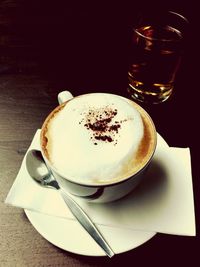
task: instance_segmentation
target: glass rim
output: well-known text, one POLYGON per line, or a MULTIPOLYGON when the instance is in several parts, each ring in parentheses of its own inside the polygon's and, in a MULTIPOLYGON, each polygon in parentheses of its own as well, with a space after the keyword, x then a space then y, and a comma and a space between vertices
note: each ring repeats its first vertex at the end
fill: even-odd
MULTIPOLYGON (((180 32, 181 34, 181 38, 176 40, 177 39, 172 39, 158 38, 146 36, 137 30, 139 29, 135 27, 134 26, 133 30, 136 34, 145 39, 150 41, 165 42, 174 42, 176 43, 181 42, 184 36, 183 37, 182 32, 180 32)), ((176 16, 176 17, 181 19, 182 21, 183 22, 187 24, 185 25, 189 25, 189 22, 187 18, 180 14, 176 12, 172 11, 169 11, 165 14, 169 14, 168 13, 176 16)), ((173 30, 178 32, 179 30, 174 27, 170 26, 169 27, 173 29, 173 30)), ((149 25, 150 27, 150 22, 149 25)))

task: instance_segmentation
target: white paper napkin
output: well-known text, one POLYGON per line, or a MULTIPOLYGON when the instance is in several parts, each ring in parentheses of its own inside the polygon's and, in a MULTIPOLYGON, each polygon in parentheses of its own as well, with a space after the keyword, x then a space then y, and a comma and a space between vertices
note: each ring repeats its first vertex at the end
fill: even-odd
MULTIPOLYGON (((84 209, 95 223, 105 225, 116 227, 121 227, 136 230, 152 231, 156 232, 172 234, 193 236, 196 234, 195 225, 195 219, 193 193, 191 170, 190 153, 189 148, 170 148, 162 142, 162 138, 158 134, 158 143, 152 164, 148 170, 145 178, 142 182, 131 194, 124 198, 115 202, 103 204, 91 203, 75 198, 84 209)), ((74 219, 60 195, 58 191, 51 189, 43 188, 33 181, 26 169, 25 156, 21 167, 12 187, 7 196, 5 203, 19 207, 55 216, 59 216, 68 219, 74 219)), ((38 130, 34 137, 30 148, 39 149, 39 140, 40 130, 38 130)))

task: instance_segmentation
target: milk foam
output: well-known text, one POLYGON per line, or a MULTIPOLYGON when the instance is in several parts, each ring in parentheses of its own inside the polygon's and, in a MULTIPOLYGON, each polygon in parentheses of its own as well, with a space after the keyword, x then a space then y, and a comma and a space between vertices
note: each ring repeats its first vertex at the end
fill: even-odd
POLYGON ((48 145, 49 159, 55 168, 62 174, 69 178, 81 183, 95 184, 95 182, 105 182, 120 176, 120 173, 124 164, 132 159, 136 154, 143 136, 143 121, 138 111, 124 99, 120 97, 107 94, 89 94, 82 97, 77 97, 67 103, 64 108, 54 115, 53 119, 50 120, 48 127, 48 145))

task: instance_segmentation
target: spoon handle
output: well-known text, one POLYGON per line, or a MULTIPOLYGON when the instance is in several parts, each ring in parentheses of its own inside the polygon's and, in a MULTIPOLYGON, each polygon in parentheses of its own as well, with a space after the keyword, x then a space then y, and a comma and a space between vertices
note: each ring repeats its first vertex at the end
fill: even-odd
POLYGON ((107 256, 111 257, 114 256, 114 252, 113 251, 108 244, 102 235, 91 220, 88 216, 76 202, 67 194, 61 189, 60 188, 60 192, 65 202, 69 208, 72 213, 83 227, 90 235, 102 249, 103 249, 107 256))

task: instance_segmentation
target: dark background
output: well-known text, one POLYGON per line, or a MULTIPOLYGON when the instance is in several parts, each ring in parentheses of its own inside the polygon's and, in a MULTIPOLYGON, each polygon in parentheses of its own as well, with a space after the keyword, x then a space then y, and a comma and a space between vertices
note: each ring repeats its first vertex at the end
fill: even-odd
POLYGON ((183 74, 191 73, 191 53, 194 55, 197 39, 196 35, 197 29, 198 8, 194 1, 158 1, 99 1, 45 1, 31 0, 27 1, 23 0, 10 1, 0 0, 0 47, 1 71, 6 71, 6 64, 10 61, 7 71, 24 72, 42 70, 47 75, 52 76, 62 84, 74 90, 80 90, 80 86, 84 90, 105 90, 109 89, 118 90, 117 85, 126 87, 127 79, 127 68, 129 44, 129 40, 135 17, 139 11, 158 12, 162 9, 167 10, 173 10, 183 14, 189 19, 191 26, 191 34, 194 34, 191 38, 190 42, 191 46, 185 59, 183 74))
MULTIPOLYGON (((191 155, 196 216, 197 224, 197 237, 179 237, 167 235, 158 235, 145 245, 138 248, 132 252, 124 254, 113 260, 113 266, 122 266, 128 258, 134 267, 134 258, 137 265, 145 266, 148 262, 157 266, 164 264, 185 264, 192 266, 198 265, 198 255, 197 246, 199 239, 199 205, 200 201, 199 180, 199 81, 199 45, 198 36, 199 16, 198 1, 171 1, 108 1, 66 1, 0 0, 0 75, 2 96, 6 95, 5 90, 7 82, 14 86, 15 81, 18 81, 17 88, 19 95, 29 95, 30 84, 29 79, 39 81, 41 88, 52 101, 49 106, 49 112, 56 104, 56 94, 63 89, 68 89, 75 95, 91 92, 104 91, 112 92, 126 96, 128 59, 129 51, 129 40, 136 15, 139 11, 158 12, 162 10, 172 10, 181 13, 187 17, 190 22, 190 33, 188 37, 185 53, 177 78, 173 96, 163 104, 150 106, 143 105, 153 118, 158 132, 163 136, 170 146, 185 147, 190 147, 191 155), (24 92, 20 92, 20 84, 23 84, 24 92)), ((105 259, 83 258, 79 261, 88 266, 110 266, 105 259)), ((23 155, 31 140, 27 140, 26 146, 17 150, 23 155)), ((23 112, 29 109, 26 105, 23 112)), ((32 136, 35 130, 29 134, 32 136)), ((4 100, 1 96, 2 105, 4 100)))

